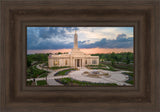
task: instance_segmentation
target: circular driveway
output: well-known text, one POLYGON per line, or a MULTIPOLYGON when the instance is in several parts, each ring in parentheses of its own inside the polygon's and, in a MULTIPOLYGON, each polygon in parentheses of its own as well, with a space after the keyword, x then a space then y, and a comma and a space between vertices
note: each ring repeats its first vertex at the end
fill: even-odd
MULTIPOLYGON (((112 71, 96 69, 89 69, 85 67, 81 68, 79 68, 79 70, 69 72, 69 74, 68 75, 60 76, 55 76, 56 73, 60 71, 68 69, 69 68, 64 68, 56 70, 45 69, 45 68, 40 67, 40 65, 37 65, 38 70, 39 69, 42 69, 47 71, 50 72, 47 76, 46 78, 37 78, 35 79, 36 81, 41 80, 46 80, 48 85, 57 86, 62 86, 64 85, 60 83, 55 80, 56 79, 66 78, 70 78, 80 81, 84 81, 94 83, 114 83, 120 86, 126 85, 127 86, 131 86, 131 84, 124 82, 127 81, 129 79, 128 75, 122 74, 124 72, 130 72, 128 71, 112 71), (98 77, 93 77, 85 75, 84 76, 84 72, 90 72, 90 73, 94 71, 95 72, 97 71, 105 73, 108 73, 109 75, 109 77, 104 75, 101 75, 97 74, 98 77)), ((32 79, 27 79, 27 81, 34 80, 32 79)))
POLYGON ((97 69, 99 70, 95 69, 92 69, 82 68, 79 70, 70 72, 68 75, 68 77, 72 78, 76 80, 89 82, 96 83, 114 83, 118 85, 125 85, 129 86, 132 85, 125 82, 126 81, 130 78, 126 75, 122 74, 122 72, 129 72, 127 71, 113 71, 103 70, 97 69), (89 77, 85 75, 82 74, 85 72, 91 72, 94 71, 100 71, 105 73, 109 73, 110 77, 107 77, 103 75, 100 76, 95 78, 96 77, 89 77))

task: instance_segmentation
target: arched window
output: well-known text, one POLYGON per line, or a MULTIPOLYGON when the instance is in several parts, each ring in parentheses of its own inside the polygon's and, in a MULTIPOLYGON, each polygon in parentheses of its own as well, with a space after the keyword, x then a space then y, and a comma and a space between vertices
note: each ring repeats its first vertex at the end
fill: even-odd
POLYGON ((87 64, 87 60, 85 60, 85 64, 87 64))
POLYGON ((53 63, 55 65, 59 65, 59 60, 54 60, 53 63))
POLYGON ((92 64, 97 64, 97 60, 92 60, 92 64))
POLYGON ((65 59, 65 65, 69 64, 68 63, 67 59, 66 61, 65 59))

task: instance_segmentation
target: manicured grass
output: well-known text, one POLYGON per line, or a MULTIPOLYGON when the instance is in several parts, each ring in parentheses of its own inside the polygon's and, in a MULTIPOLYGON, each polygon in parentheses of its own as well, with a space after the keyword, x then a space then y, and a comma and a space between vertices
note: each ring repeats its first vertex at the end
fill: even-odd
POLYGON ((98 65, 91 65, 85 66, 91 69, 99 69, 113 71, 117 71, 115 68, 110 65, 105 65, 101 63, 98 65), (105 67, 108 66, 108 68, 105 67))
POLYGON ((32 67, 27 68, 27 79, 30 78, 36 78, 42 74, 46 73, 47 75, 48 71, 42 70, 36 68, 36 64, 35 66, 30 66, 32 67))
POLYGON ((43 73, 45 74, 40 75, 39 78, 47 77, 48 73, 43 73))
POLYGON ((54 75, 56 76, 66 75, 71 71, 76 69, 66 69, 68 70, 59 71, 59 72, 54 75))
POLYGON ((124 70, 133 71, 134 69, 133 65, 121 64, 114 64, 113 67, 115 67, 115 68, 124 70))
POLYGON ((118 71, 116 69, 126 70, 131 71, 133 71, 134 68, 133 65, 121 64, 117 64, 115 63, 114 65, 105 63, 106 62, 102 62, 98 65, 87 65, 86 67, 93 69, 100 69, 112 71, 118 71), (109 68, 106 68, 107 65, 109 68))
POLYGON ((134 81, 132 80, 128 80, 130 81, 125 81, 130 84, 134 84, 134 81))
POLYGON ((122 73, 129 76, 129 79, 126 81, 125 82, 130 84, 134 84, 134 79, 133 81, 134 77, 133 79, 134 75, 134 73, 130 72, 124 72, 122 73))
POLYGON ((40 80, 42 81, 37 81, 37 86, 42 86, 47 85, 47 84, 46 80, 40 80))
POLYGON ((32 85, 33 81, 31 80, 32 81, 27 81, 27 86, 28 86, 32 85))
POLYGON ((93 83, 81 81, 76 80, 69 78, 63 78, 61 79, 56 79, 57 81, 67 86, 119 86, 117 84, 111 83, 93 83))
POLYGON ((129 71, 133 71, 134 69, 134 64, 130 64, 122 63, 123 62, 119 63, 115 63, 112 65, 111 63, 105 62, 101 62, 99 63, 103 66, 107 66, 106 65, 110 67, 113 67, 115 69, 125 70, 129 71))
POLYGON ((98 67, 99 68, 107 66, 101 63, 98 65, 88 65, 85 67, 98 67))
POLYGON ((60 67, 56 66, 58 67, 51 67, 50 69, 54 70, 64 68, 68 68, 70 66, 64 66, 60 67))
POLYGON ((123 74, 128 75, 134 77, 134 73, 130 72, 123 72, 123 74))

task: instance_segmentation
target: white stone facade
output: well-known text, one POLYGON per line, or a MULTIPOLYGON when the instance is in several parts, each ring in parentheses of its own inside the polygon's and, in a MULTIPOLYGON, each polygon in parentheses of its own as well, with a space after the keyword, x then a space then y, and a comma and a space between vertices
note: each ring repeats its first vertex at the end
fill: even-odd
POLYGON ((75 31, 74 40, 74 47, 70 53, 68 54, 58 54, 60 55, 53 54, 49 55, 48 60, 48 65, 49 67, 62 66, 70 66, 75 68, 78 67, 83 67, 87 65, 99 65, 99 56, 94 56, 88 55, 84 53, 81 51, 80 50, 78 47, 78 36, 76 32, 75 31))

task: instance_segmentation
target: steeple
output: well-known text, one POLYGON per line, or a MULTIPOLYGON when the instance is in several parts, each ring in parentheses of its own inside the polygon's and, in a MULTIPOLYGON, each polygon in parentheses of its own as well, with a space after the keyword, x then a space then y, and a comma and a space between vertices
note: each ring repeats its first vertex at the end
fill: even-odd
POLYGON ((74 49, 78 49, 78 38, 77 31, 75 29, 74 40, 74 49))

